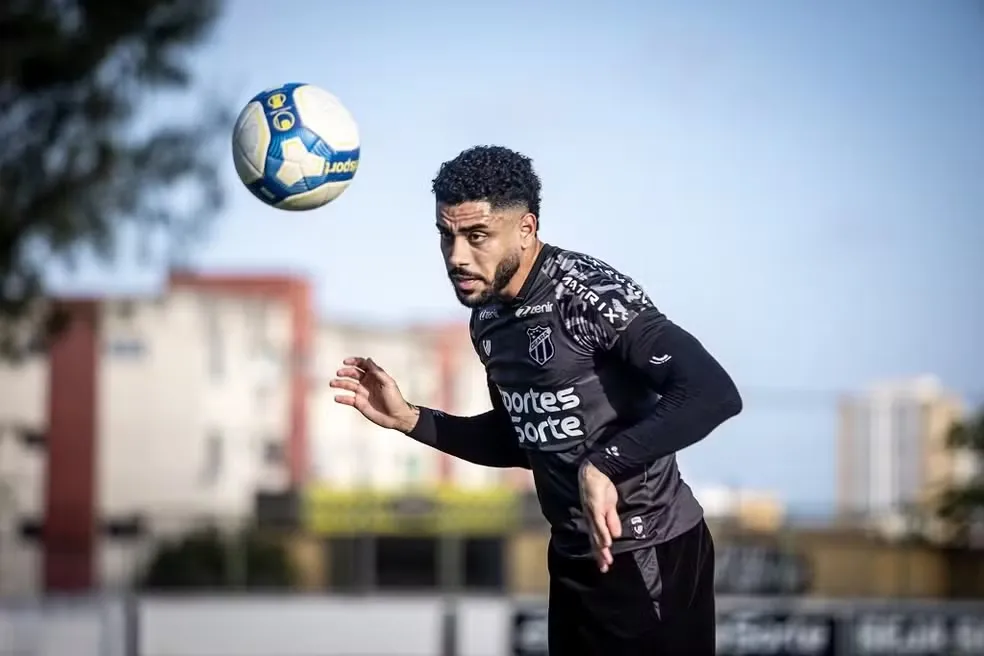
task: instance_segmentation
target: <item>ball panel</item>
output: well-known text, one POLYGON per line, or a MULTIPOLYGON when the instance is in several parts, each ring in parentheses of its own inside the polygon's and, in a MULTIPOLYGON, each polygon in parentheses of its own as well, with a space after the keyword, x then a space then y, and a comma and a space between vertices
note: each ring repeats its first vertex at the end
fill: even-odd
POLYGON ((283 200, 283 197, 270 190, 270 186, 265 179, 262 178, 246 185, 248 190, 257 198, 266 204, 275 205, 283 200))
POLYGON ((306 127, 296 127, 283 134, 273 136, 267 154, 266 175, 274 187, 278 181, 283 189, 273 190, 284 196, 309 190, 327 183, 351 181, 359 166, 359 151, 335 151, 306 127), (296 166, 292 166, 281 176, 278 171, 288 162, 296 166), (298 168, 305 173, 299 176, 296 172, 298 168))
POLYGON ((336 150, 354 150, 359 147, 360 142, 357 124, 350 113, 337 97, 325 90, 311 85, 303 85, 296 88, 292 92, 294 103, 304 125, 336 150))
POLYGON ((338 150, 333 148, 312 131, 308 131, 303 137, 308 150, 325 160, 327 164, 321 174, 325 182, 333 182, 350 181, 355 175, 358 169, 360 161, 360 148, 349 150, 338 150))
POLYGON ((301 211, 313 209, 320 207, 338 198, 349 185, 347 181, 337 183, 327 183, 315 189, 290 196, 276 204, 276 208, 292 211, 301 211))
POLYGON ((270 135, 263 113, 262 106, 258 103, 251 102, 243 110, 238 117, 233 135, 233 159, 237 173, 243 182, 247 185, 263 175, 265 158, 270 142, 270 135))

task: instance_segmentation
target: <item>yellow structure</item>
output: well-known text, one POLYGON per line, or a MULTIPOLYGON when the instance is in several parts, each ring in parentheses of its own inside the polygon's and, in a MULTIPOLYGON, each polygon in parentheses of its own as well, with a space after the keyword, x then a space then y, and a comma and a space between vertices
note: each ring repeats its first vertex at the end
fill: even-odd
POLYGON ((378 536, 437 535, 501 535, 515 531, 521 523, 521 495, 514 490, 499 488, 472 490, 450 487, 435 487, 410 494, 375 490, 334 490, 323 487, 311 487, 306 491, 302 503, 302 525, 308 533, 319 536, 372 534, 378 536))
MULTIPOLYGON (((546 560, 549 533, 532 499, 510 489, 471 490, 437 487, 411 494, 365 490, 336 490, 312 486, 304 495, 301 512, 301 530, 289 538, 295 561, 303 572, 305 589, 334 589, 337 582, 331 575, 351 559, 344 542, 355 540, 361 556, 374 551, 376 541, 431 543, 435 569, 445 573, 435 575, 438 587, 450 580, 461 580, 461 574, 444 575, 457 568, 463 570, 464 542, 477 540, 498 545, 497 565, 486 565, 500 571, 499 592, 544 595, 549 587, 546 560)), ((930 545, 888 541, 874 531, 831 527, 802 529, 785 525, 781 506, 764 496, 744 495, 741 503, 731 504, 729 514, 708 517, 722 563, 726 550, 736 547, 758 549, 786 554, 805 563, 809 573, 805 594, 825 597, 884 598, 943 598, 984 596, 984 558, 977 554, 930 545)))

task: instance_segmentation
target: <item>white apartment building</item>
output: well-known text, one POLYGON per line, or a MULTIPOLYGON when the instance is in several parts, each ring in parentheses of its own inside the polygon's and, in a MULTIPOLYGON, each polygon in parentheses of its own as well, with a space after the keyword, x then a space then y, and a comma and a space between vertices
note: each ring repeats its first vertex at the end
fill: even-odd
POLYGON ((347 355, 370 355, 392 374, 409 400, 456 414, 475 415, 491 408, 484 370, 471 345, 466 324, 380 328, 315 320, 308 283, 290 277, 174 275, 160 295, 144 298, 75 300, 69 305, 75 319, 46 355, 37 355, 18 365, 0 364, 0 594, 124 586, 145 562, 154 540, 206 522, 233 526, 252 519, 258 492, 279 493, 313 483, 340 490, 364 486, 398 491, 440 483, 468 488, 513 483, 517 473, 481 467, 449 457, 404 436, 374 426, 349 407, 337 404, 328 382, 347 355))
MULTIPOLYGON (((110 521, 137 519, 155 536, 184 531, 198 521, 233 526, 251 520, 257 491, 285 491, 289 483, 287 464, 289 417, 290 310, 286 303, 250 295, 179 288, 152 302, 112 302, 104 304, 97 418, 99 516, 110 521)), ((103 582, 126 581, 139 555, 127 541, 106 539, 102 545, 99 577, 103 582)))
POLYGON ((504 479, 502 470, 480 467, 445 455, 394 432, 376 427, 351 408, 334 402, 334 396, 340 392, 327 385, 347 356, 371 357, 396 380, 406 398, 416 404, 440 409, 452 414, 468 416, 488 411, 491 406, 484 370, 473 349, 465 325, 370 328, 360 325, 324 323, 318 327, 316 342, 316 381, 311 401, 312 461, 318 483, 337 489, 367 487, 396 490, 441 483, 463 487, 498 485, 504 479))
POLYGON ((839 409, 840 421, 838 452, 838 504, 842 513, 873 518, 887 518, 920 509, 928 509, 938 494, 948 485, 961 477, 964 465, 962 456, 947 449, 946 442, 951 425, 963 416, 961 400, 945 389, 935 377, 925 376, 916 379, 878 383, 866 392, 843 400, 839 409))
POLYGON ((296 294, 271 293, 270 289, 306 289, 301 280, 211 279, 177 275, 157 298, 75 301, 72 307, 85 309, 90 319, 76 320, 46 356, 35 356, 20 365, 0 364, 0 594, 31 593, 47 585, 56 588, 127 585, 144 560, 152 538, 186 530, 200 521, 237 524, 251 519, 257 491, 284 491, 291 482, 290 441, 306 430, 295 409, 293 354, 299 322, 293 315, 305 301, 296 294), (44 437, 40 445, 22 437, 32 433, 44 437), (86 537, 93 522, 99 529, 96 536, 86 537), (52 536, 40 539, 42 525, 52 536))
POLYGON ((42 435, 47 422, 47 364, 42 358, 32 357, 18 364, 0 364, 0 593, 26 594, 38 588, 40 569, 40 552, 34 540, 22 538, 22 517, 40 517, 44 510, 43 484, 46 461, 45 451, 37 439, 42 435))

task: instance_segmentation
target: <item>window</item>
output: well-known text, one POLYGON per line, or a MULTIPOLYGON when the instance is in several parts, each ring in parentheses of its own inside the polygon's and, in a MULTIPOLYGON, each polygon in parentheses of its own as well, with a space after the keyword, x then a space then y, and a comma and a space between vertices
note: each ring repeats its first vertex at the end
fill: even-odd
POLYGON ((267 336, 268 316, 268 309, 266 303, 259 301, 255 301, 247 304, 246 309, 246 318, 249 334, 249 348, 254 355, 265 355, 270 349, 267 336))
POLYGON ((112 338, 106 346, 106 353, 114 358, 129 359, 138 359, 144 355, 146 351, 146 346, 144 342, 137 338, 130 337, 128 338, 112 338))
POLYGON ((101 522, 101 528, 104 535, 111 538, 119 540, 134 540, 144 536, 147 530, 144 519, 141 515, 136 514, 132 515, 105 519, 101 522))
POLYGON ((215 485, 220 479, 222 470, 224 453, 222 436, 216 432, 212 432, 206 438, 204 444, 204 449, 203 466, 201 478, 203 484, 208 486, 215 485))
POLYGON ((203 307, 205 313, 208 368, 209 374, 212 380, 217 382, 223 380, 226 368, 225 357, 225 346, 218 314, 218 307, 214 300, 208 298, 203 307))
POLYGON ((263 444, 263 453, 262 457, 265 464, 276 465, 283 464, 285 460, 285 451, 283 441, 273 438, 267 438, 263 444))
POLYGON ((21 540, 28 543, 34 542, 38 542, 42 539, 44 526, 43 521, 35 517, 22 517, 19 522, 19 535, 21 540))
POLYGON ((24 447, 31 449, 45 449, 47 440, 45 432, 25 427, 19 427, 15 429, 18 439, 24 447))
POLYGON ((125 320, 132 320, 136 313, 136 306, 133 300, 121 300, 115 306, 115 313, 118 318, 125 320))

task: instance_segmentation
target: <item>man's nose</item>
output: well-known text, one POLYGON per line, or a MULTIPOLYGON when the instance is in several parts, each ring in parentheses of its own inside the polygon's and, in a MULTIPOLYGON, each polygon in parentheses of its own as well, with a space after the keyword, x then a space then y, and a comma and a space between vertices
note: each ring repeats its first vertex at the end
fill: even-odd
POLYGON ((468 247, 467 240, 462 236, 458 236, 448 245, 446 257, 450 268, 454 269, 458 268, 467 269, 470 264, 470 250, 468 247))

